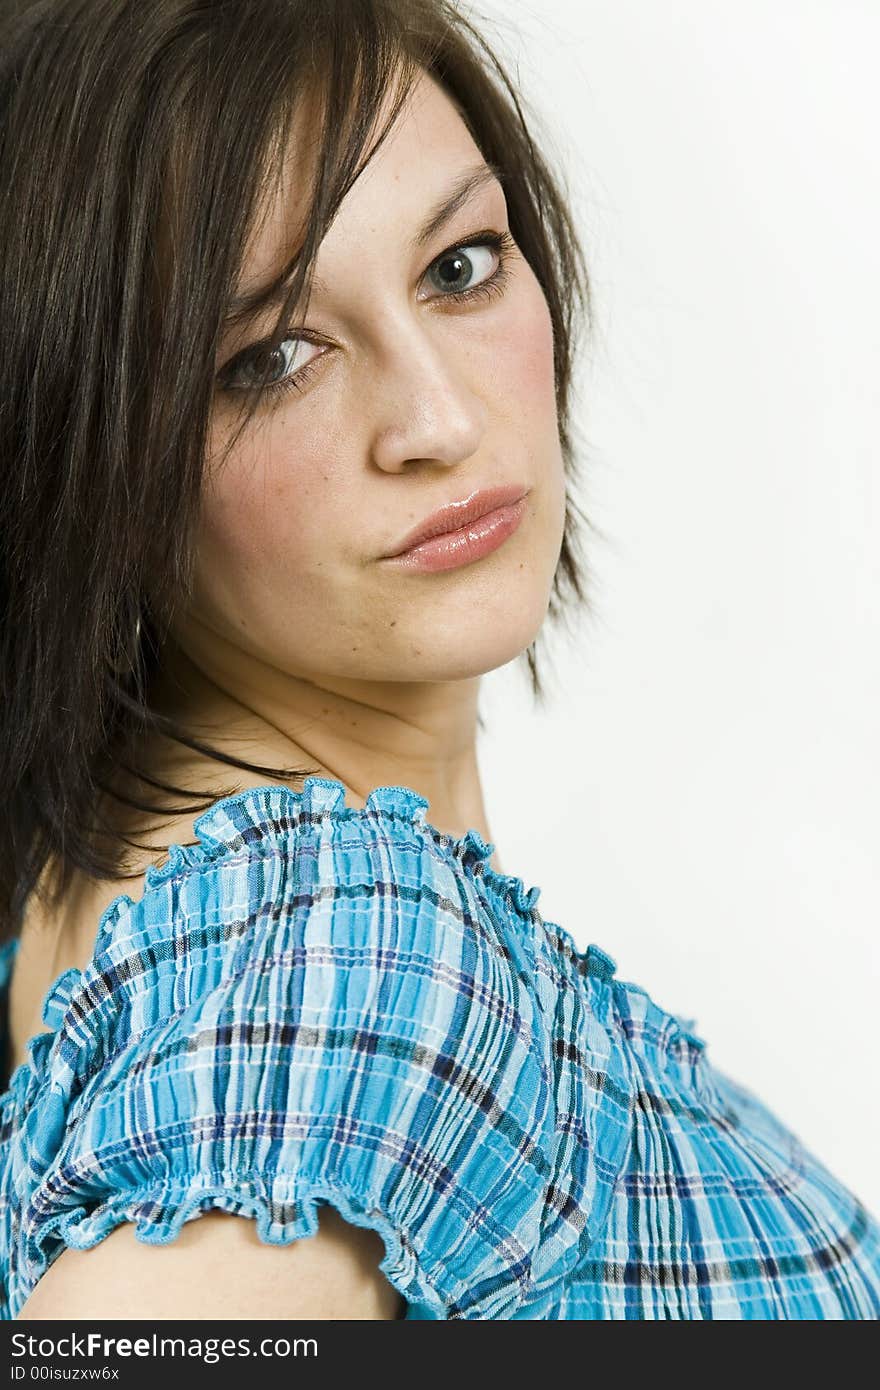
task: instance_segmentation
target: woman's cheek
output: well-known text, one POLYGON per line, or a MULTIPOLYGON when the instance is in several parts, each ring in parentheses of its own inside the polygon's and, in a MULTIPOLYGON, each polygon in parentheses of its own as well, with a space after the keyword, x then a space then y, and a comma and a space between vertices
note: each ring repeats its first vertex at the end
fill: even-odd
POLYGON ((308 513, 308 502, 302 495, 302 473, 295 471, 289 437, 273 438, 273 432, 264 429, 251 441, 237 447, 220 468, 212 467, 208 474, 202 510, 202 529, 210 545, 220 550, 243 557, 262 552, 277 539, 293 542, 299 539, 289 533, 304 510, 308 513))
POLYGON ((528 312, 523 313, 513 332, 506 336, 502 354, 504 369, 500 379, 508 384, 510 399, 517 403, 517 417, 524 422, 531 420, 542 429, 556 414, 552 320, 545 300, 536 282, 535 292, 528 312))

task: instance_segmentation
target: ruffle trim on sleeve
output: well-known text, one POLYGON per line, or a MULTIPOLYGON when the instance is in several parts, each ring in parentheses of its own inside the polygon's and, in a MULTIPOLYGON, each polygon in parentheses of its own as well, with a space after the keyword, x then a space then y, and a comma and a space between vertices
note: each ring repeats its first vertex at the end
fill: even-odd
POLYGON ((428 1252, 416 1248, 367 1194, 345 1189, 339 1181, 305 1182, 287 1175, 196 1174, 184 1179, 177 1178, 145 1190, 120 1191, 91 1209, 81 1205, 48 1218, 28 1242, 28 1263, 44 1272, 65 1247, 84 1250, 94 1247, 118 1225, 132 1222, 136 1240, 148 1245, 166 1245, 175 1241, 184 1225, 204 1211, 216 1209, 255 1220, 258 1239, 265 1244, 284 1246, 318 1233, 318 1206, 329 1203, 349 1224, 378 1232, 386 1248, 379 1269, 411 1307, 408 1316, 435 1319, 449 1319, 453 1295, 443 1263, 431 1262, 428 1252))

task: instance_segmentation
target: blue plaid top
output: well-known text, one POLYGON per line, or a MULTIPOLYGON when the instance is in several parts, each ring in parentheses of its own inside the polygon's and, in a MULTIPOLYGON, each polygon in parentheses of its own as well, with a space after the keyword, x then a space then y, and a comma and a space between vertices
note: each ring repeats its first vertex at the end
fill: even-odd
MULTIPOLYGON (((405 786, 380 786, 362 809, 346 808, 342 783, 313 775, 299 793, 277 784, 221 799, 195 821, 197 845, 172 845, 166 864, 148 869, 141 900, 118 896, 100 918, 92 961, 60 975, 43 1000, 44 1032, 33 1036, 0 1101, 0 1316, 14 1318, 40 1277, 66 1247, 89 1248, 126 1220, 144 1243, 166 1243, 208 1207, 255 1217, 260 1240, 284 1245, 317 1230, 316 1204, 329 1201, 349 1222, 377 1230, 386 1246, 381 1268, 415 1319, 876 1319, 880 1313, 880 1229, 875 1219, 751 1093, 713 1068, 688 1022, 661 1009, 641 987, 615 979, 615 961, 593 944, 582 954, 564 929, 540 917, 537 890, 490 868, 491 846, 474 830, 455 840, 426 822, 427 799, 405 786)), ((18 942, 0 947, 0 994, 3 1001, 18 942)))

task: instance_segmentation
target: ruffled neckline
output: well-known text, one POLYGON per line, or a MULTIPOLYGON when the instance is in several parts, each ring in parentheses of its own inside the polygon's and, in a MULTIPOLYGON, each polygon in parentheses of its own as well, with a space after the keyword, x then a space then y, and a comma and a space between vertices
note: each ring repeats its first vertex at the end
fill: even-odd
MULTIPOLYGON (((113 899, 100 916, 91 957, 84 970, 74 966, 61 972, 48 988, 42 1001, 41 1017, 48 1030, 33 1035, 26 1044, 26 1058, 14 1069, 0 1098, 0 1112, 38 1081, 43 1064, 78 988, 98 970, 100 959, 112 938, 155 888, 184 870, 205 867, 261 839, 330 818, 336 821, 402 820, 424 835, 477 881, 481 881, 528 927, 534 926, 540 887, 526 888, 521 877, 497 870, 488 862, 496 847, 472 827, 458 838, 441 831, 427 819, 430 801, 412 788, 398 784, 378 786, 370 792, 362 809, 346 806, 344 785, 339 780, 313 775, 306 778, 299 792, 283 784, 265 784, 223 797, 199 815, 192 824, 197 842, 192 845, 170 844, 164 864, 149 866, 144 875, 144 892, 137 900, 124 893, 113 899)), ((558 924, 544 920, 580 973, 608 980, 615 974, 616 961, 592 943, 582 954, 569 933, 558 924)), ((19 946, 19 937, 0 944, 0 997, 7 990, 19 946)))

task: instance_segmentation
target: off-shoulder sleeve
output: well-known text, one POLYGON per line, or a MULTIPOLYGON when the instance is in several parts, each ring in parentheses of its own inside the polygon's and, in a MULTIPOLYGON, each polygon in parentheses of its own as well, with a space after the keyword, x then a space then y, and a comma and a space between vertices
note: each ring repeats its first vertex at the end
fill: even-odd
POLYGON ((45 1021, 57 1029, 31 1041, 28 1075, 17 1079, 25 1114, 13 1175, 21 1210, 10 1293, 13 1313, 64 1247, 90 1248, 121 1222, 134 1222, 137 1240, 157 1244, 173 1241, 184 1223, 212 1207, 254 1218, 260 1241, 282 1245, 316 1232, 318 1203, 329 1202, 349 1222, 378 1231, 386 1248, 380 1269, 405 1300, 410 1318, 540 1318, 554 1315, 564 1279, 601 1224, 624 1153, 626 1108, 603 1083, 611 1043, 601 1026, 587 1037, 580 1019, 574 1055, 565 1050, 565 1018, 549 1018, 541 997, 521 882, 494 876, 489 892, 480 872, 491 849, 472 832, 457 842, 424 829, 425 799, 405 788, 379 788, 361 811, 345 808, 341 784, 312 777, 301 794, 279 787, 256 789, 218 803, 196 821, 197 846, 173 846, 166 865, 149 871, 142 900, 120 897, 104 913, 92 966, 60 977, 45 1003, 45 1021), (519 911, 505 910, 498 885, 517 885, 519 911))

